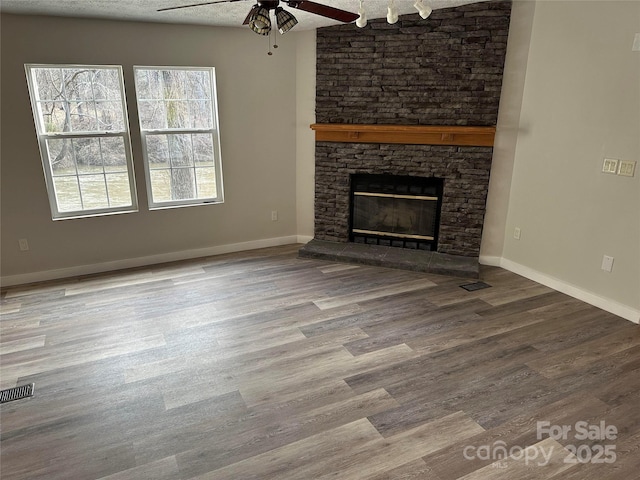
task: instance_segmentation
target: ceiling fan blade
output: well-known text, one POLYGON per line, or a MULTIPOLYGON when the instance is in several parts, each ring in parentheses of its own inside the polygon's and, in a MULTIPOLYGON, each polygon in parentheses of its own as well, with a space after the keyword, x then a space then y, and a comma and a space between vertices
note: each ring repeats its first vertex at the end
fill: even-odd
POLYGON ((355 21, 359 16, 359 15, 340 9, 306 0, 284 0, 290 7, 294 8, 312 13, 343 22, 348 23, 355 21))
POLYGON ((160 12, 181 9, 195 7, 199 6, 210 5, 220 3, 230 3, 240 1, 245 1, 243 0, 217 0, 213 1, 192 4, 158 9, 157 12, 160 12))

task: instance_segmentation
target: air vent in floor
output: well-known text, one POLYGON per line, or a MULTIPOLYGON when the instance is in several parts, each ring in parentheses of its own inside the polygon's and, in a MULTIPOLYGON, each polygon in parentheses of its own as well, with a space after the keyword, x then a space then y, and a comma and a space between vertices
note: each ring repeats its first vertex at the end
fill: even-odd
POLYGON ((460 287, 470 292, 482 289, 491 287, 492 286, 483 282, 475 282, 469 284, 461 285, 460 287))
POLYGON ((30 384, 24 385, 3 390, 0 391, 0 405, 8 402, 25 398, 33 396, 34 391, 34 384, 32 383, 30 384))

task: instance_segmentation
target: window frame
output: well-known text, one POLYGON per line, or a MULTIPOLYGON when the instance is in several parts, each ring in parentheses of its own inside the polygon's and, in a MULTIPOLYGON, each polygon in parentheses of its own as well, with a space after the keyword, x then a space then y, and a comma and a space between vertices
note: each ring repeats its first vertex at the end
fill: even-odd
MULTIPOLYGON (((134 213, 138 211, 138 204, 127 105, 123 69, 121 65, 59 64, 27 63, 25 69, 29 94, 43 169, 52 218, 54 221, 59 220, 100 216, 129 213, 134 213), (47 140, 72 139, 77 138, 85 139, 98 138, 122 138, 124 149, 131 205, 63 211, 60 210, 56 193, 53 171, 50 161, 47 144, 47 140), (42 99, 40 99, 34 72, 39 68, 72 69, 100 69, 115 70, 118 75, 118 84, 120 91, 120 103, 122 110, 123 130, 52 132, 47 132, 43 125, 44 119, 41 108, 42 99)), ((75 177, 79 180, 83 174, 78 174, 77 167, 75 177)), ((82 191, 78 182, 79 194, 82 203, 82 191)), ((106 181, 104 166, 102 174, 106 181)), ((107 201, 109 201, 109 194, 107 189, 107 201)))
POLYGON ((214 67, 180 66, 133 65, 136 103, 144 164, 148 203, 149 210, 155 210, 224 203, 224 196, 219 124, 216 76, 214 67), (180 134, 210 134, 212 139, 213 155, 213 164, 215 177, 216 197, 197 198, 165 201, 154 201, 151 179, 151 172, 147 144, 147 137, 155 135, 178 135, 180 134), (138 93, 140 91, 137 74, 138 70, 155 70, 159 71, 168 70, 201 71, 209 73, 211 92, 211 116, 212 124, 211 128, 166 128, 144 129, 142 123, 140 101, 145 99, 141 99, 138 93))

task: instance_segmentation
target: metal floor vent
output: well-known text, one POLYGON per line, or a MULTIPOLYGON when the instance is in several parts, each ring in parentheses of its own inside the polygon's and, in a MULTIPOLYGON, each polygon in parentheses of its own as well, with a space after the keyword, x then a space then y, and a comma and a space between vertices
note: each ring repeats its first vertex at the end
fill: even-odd
POLYGON ((488 284, 483 282, 475 282, 469 284, 461 285, 460 287, 470 292, 487 288, 491 287, 492 286, 488 284))
POLYGON ((8 402, 25 398, 33 396, 34 391, 34 383, 29 384, 2 390, 0 392, 0 405, 8 402))

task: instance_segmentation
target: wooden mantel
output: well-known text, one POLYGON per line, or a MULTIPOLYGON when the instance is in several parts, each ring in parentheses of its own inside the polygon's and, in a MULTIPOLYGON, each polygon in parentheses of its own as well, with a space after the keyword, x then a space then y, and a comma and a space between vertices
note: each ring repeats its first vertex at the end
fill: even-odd
POLYGON ((358 143, 386 143, 432 145, 481 146, 493 147, 496 127, 462 126, 428 126, 349 124, 312 124, 310 128, 315 131, 315 141, 358 143))

